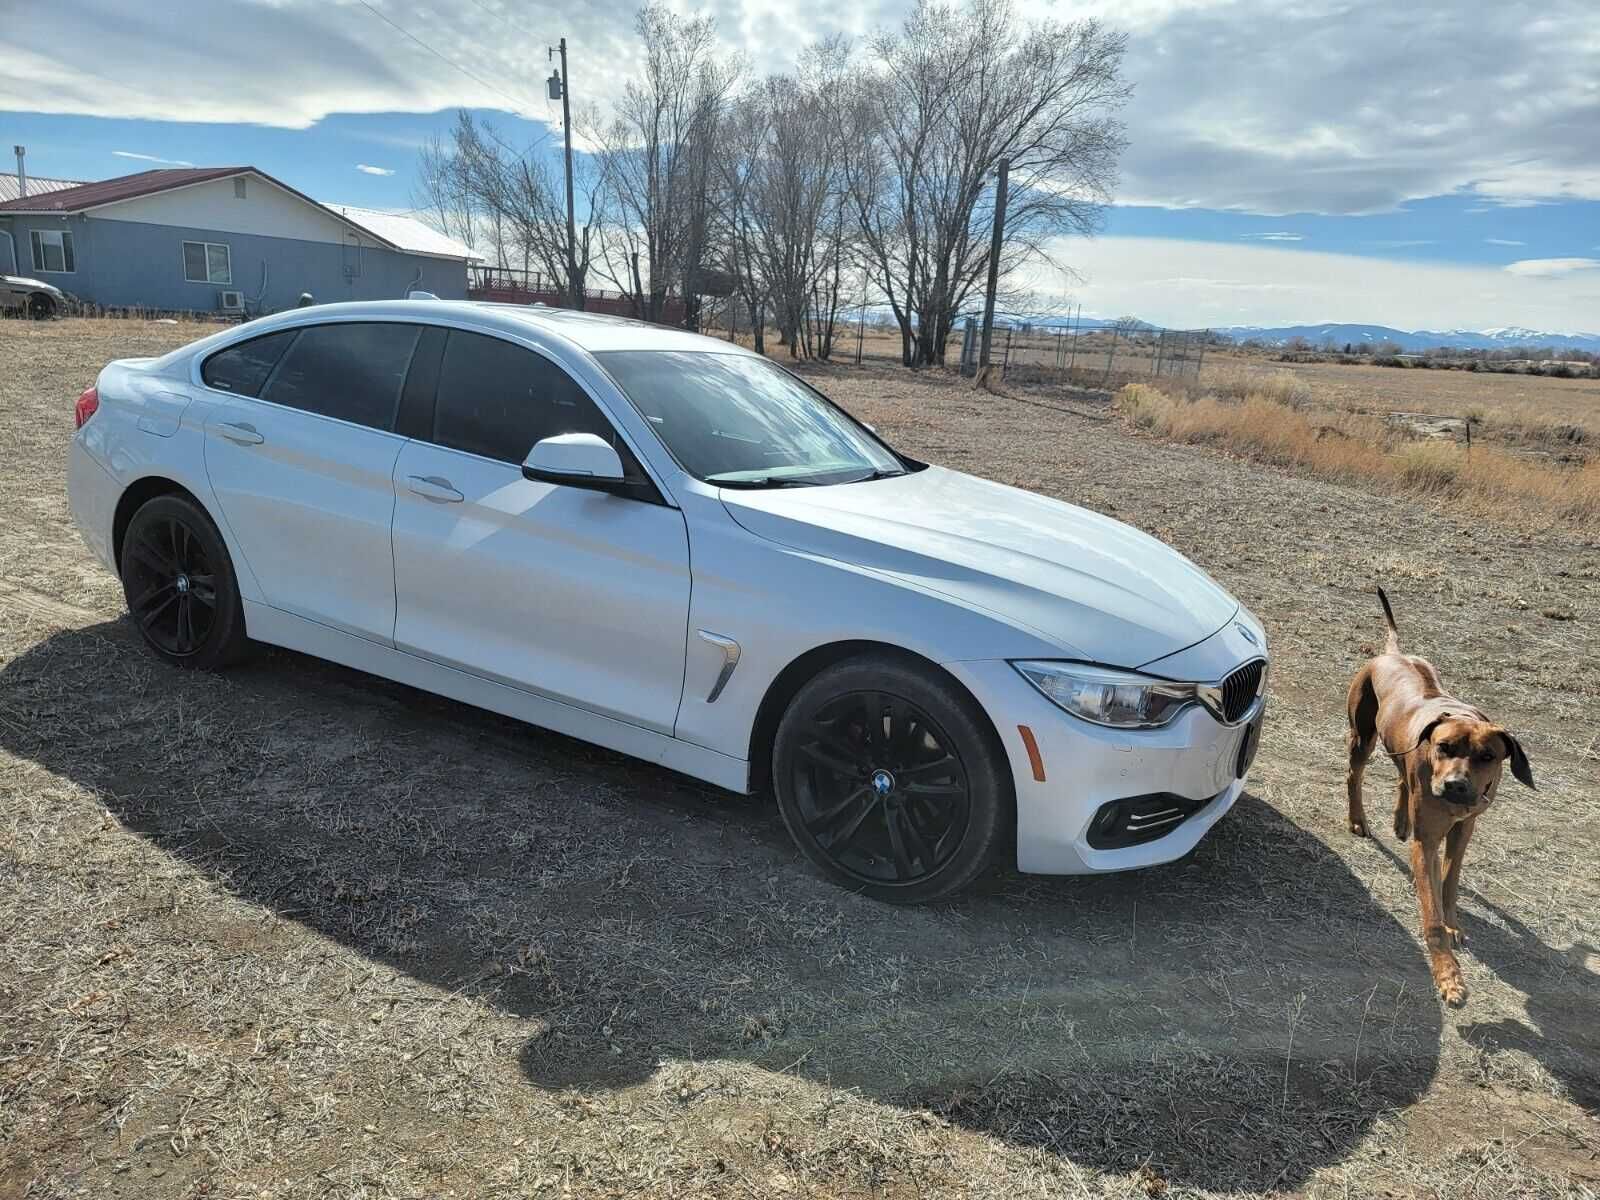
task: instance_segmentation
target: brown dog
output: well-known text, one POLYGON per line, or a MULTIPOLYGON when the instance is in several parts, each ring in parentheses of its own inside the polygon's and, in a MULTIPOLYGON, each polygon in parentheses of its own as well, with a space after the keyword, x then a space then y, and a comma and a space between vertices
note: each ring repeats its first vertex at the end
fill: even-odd
POLYGON ((1349 722, 1347 791, 1349 830, 1358 837, 1369 835, 1362 797, 1362 775, 1378 738, 1401 772, 1393 827, 1400 842, 1412 836, 1411 865, 1421 912, 1423 936, 1438 993, 1450 1006, 1464 1003, 1467 993, 1453 949, 1463 942, 1457 918, 1457 895, 1462 862, 1478 816, 1492 804, 1507 759, 1514 777, 1531 789, 1534 785, 1527 757, 1517 739, 1474 707, 1445 693, 1438 672, 1426 659, 1401 653, 1393 612, 1382 588, 1377 591, 1389 630, 1384 652, 1363 665, 1352 680, 1346 701, 1349 722), (1438 856, 1441 843, 1446 854, 1442 872, 1438 856))

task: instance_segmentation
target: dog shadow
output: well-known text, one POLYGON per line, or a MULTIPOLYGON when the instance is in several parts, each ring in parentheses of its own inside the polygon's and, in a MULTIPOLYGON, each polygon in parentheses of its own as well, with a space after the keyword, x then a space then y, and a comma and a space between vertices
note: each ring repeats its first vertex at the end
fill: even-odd
POLYGON ((1185 860, 1130 875, 1053 879, 998 872, 962 899, 920 908, 888 907, 838 889, 810 872, 767 807, 559 736, 295 654, 273 650, 220 677, 175 671, 149 657, 125 620, 54 634, 0 668, 0 710, 0 746, 94 791, 126 827, 234 894, 437 988, 468 990, 528 1024, 516 1058, 530 1088, 595 1092, 646 1086, 665 1069, 713 1072, 731 1065, 787 1075, 1110 1172, 1152 1167, 1170 1181, 1217 1192, 1294 1189, 1319 1168, 1342 1160, 1379 1117, 1418 1099, 1437 1072, 1441 1017, 1412 935, 1321 840, 1248 793, 1185 860))
MULTIPOLYGON (((1467 944, 1457 953, 1479 960, 1507 984, 1525 993, 1526 1021, 1512 1018, 1464 1024, 1459 1031, 1468 1042, 1484 1050, 1518 1049, 1538 1062, 1564 1086, 1572 1100, 1591 1114, 1600 1109, 1600 1032, 1594 1021, 1600 1009, 1600 976, 1587 964, 1590 959, 1600 960, 1600 950, 1581 941, 1564 950, 1550 946, 1521 920, 1465 882, 1460 889, 1460 915, 1467 944)), ((1409 882, 1411 865, 1376 837, 1374 843, 1409 882)))
POLYGON ((1525 924, 1474 888, 1462 890, 1486 916, 1474 916, 1466 929, 1468 950, 1503 980, 1526 994, 1526 1021, 1509 1019, 1463 1027, 1463 1036, 1483 1049, 1519 1049, 1542 1064, 1567 1090, 1573 1101, 1592 1114, 1600 1112, 1600 1032, 1595 1023, 1600 1009, 1600 977, 1588 961, 1600 962, 1600 948, 1580 942, 1562 950, 1548 945, 1525 924))

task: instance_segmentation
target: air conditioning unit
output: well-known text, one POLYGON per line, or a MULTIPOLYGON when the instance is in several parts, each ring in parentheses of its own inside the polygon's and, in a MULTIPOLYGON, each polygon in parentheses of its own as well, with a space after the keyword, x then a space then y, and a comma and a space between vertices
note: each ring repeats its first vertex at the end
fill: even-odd
POLYGON ((225 311, 242 312, 244 307, 242 291, 232 290, 220 292, 220 308, 225 311))

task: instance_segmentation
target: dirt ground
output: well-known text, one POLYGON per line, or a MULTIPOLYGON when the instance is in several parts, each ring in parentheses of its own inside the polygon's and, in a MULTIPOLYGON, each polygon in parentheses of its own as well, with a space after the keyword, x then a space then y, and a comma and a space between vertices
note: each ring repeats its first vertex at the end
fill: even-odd
MULTIPOLYGON (((1054 879, 998 871, 974 895, 933 908, 891 909, 844 893, 809 872, 768 808, 581 744, 290 653, 271 651, 220 677, 176 672, 143 652, 123 616, 119 586, 80 546, 62 490, 73 399, 107 357, 154 352, 204 330, 131 323, 0 324, 0 1026, 0 1197, 1043 1196, 1593 1197, 1600 1193, 1600 816, 1600 544, 1565 531, 1514 534, 1427 508, 1127 435, 1098 397, 1039 388, 996 397, 944 376, 879 365, 812 369, 816 382, 911 453, 1111 512, 1166 539, 1211 571, 1264 620, 1274 654, 1269 722, 1247 795, 1186 861, 1123 877, 1054 879), (1373 582, 1393 596, 1407 645, 1523 738, 1540 790, 1510 785, 1472 843, 1462 894, 1468 1005, 1443 1011, 1434 996, 1418 940, 1416 903, 1392 835, 1356 842, 1343 825, 1342 689, 1380 629, 1373 582)), ((1370 811, 1384 811, 1393 771, 1380 760, 1368 774, 1370 811)))

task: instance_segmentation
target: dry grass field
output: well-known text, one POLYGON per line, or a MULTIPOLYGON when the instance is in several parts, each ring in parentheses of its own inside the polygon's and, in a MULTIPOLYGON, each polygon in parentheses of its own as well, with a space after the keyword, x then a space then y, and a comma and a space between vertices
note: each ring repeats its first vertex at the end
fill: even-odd
POLYGON ((1259 355, 1225 353, 1209 355, 1202 369, 1202 384, 1240 374, 1261 378, 1287 371, 1305 383, 1319 405, 1384 418, 1393 412, 1454 418, 1455 428, 1445 427, 1438 431, 1460 439, 1460 423, 1469 418, 1476 424, 1474 438, 1482 436, 1552 455, 1590 457, 1600 451, 1600 379, 1563 379, 1544 376, 1455 370, 1409 369, 1338 363, 1280 363, 1259 355))
MULTIPOLYGON (((185 326, 72 321, 0 324, 0 1008, 0 1197, 914 1197, 1590 1197, 1600 1196, 1600 540, 1559 521, 1508 527, 1439 505, 1131 434, 1103 396, 1017 383, 989 395, 945 374, 883 366, 807 368, 816 383, 914 454, 1109 511, 1166 539, 1207 568, 1264 619, 1274 650, 1270 719, 1248 794, 1187 860, 1119 877, 1048 879, 998 871, 973 896, 927 909, 890 909, 842 892, 809 872, 766 807, 565 739, 287 652, 268 651, 220 677, 176 672, 145 654, 123 616, 119 586, 79 545, 62 491, 72 400, 108 357, 153 353, 202 332, 185 326), (1406 644, 1523 738, 1541 790, 1508 789, 1475 838, 1463 880, 1467 1006, 1441 1010, 1423 961, 1410 882, 1391 836, 1356 842, 1343 825, 1343 685, 1380 632, 1374 581, 1394 596, 1406 644)), ((1381 812, 1392 771, 1380 762, 1368 773, 1369 803, 1381 812)))

